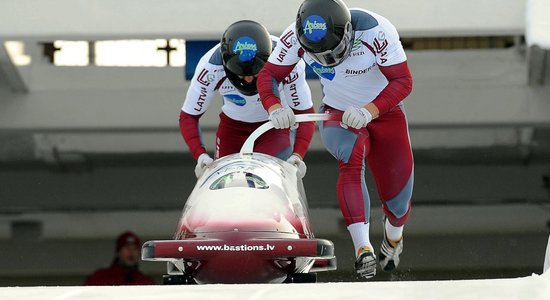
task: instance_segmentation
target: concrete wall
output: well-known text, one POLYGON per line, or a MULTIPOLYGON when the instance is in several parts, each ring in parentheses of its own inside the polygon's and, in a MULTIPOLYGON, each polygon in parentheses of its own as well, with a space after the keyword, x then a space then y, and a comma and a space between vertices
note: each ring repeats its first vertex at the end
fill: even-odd
MULTIPOLYGON (((19 1, 3 1, 0 5, 0 38, 11 39, 54 39, 63 38, 76 39, 84 37, 91 38, 111 38, 132 37, 155 38, 163 36, 181 37, 187 39, 217 39, 226 27, 233 22, 240 19, 260 20, 274 34, 280 33, 293 21, 301 1, 291 0, 271 1, 235 0, 231 1, 211 0, 185 2, 174 0, 161 1, 147 0, 122 0, 118 1, 98 0, 93 1, 79 0, 57 0, 51 1, 21 0, 19 1)), ((348 7, 363 7, 379 13, 391 19, 405 36, 499 35, 522 34, 524 27, 525 0, 488 0, 484 1, 466 0, 413 0, 409 1, 397 0, 378 2, 368 2, 357 0, 346 0, 348 7)))
MULTIPOLYGON (((54 67, 41 61, 23 69, 28 75, 30 93, 14 93, 8 88, 0 89, 0 128, 7 132, 33 134, 39 153, 55 147, 60 150, 84 152, 172 152, 186 149, 179 136, 177 119, 189 82, 184 80, 181 68, 54 67)), ((528 87, 525 58, 514 49, 499 50, 423 51, 412 51, 408 53, 410 66, 414 77, 414 90, 405 103, 415 147, 421 148, 448 147, 469 147, 512 146, 530 143, 532 127, 547 127, 550 123, 550 102, 547 98, 549 86, 528 87), (455 135, 445 133, 451 128, 455 135)), ((212 149, 221 100, 218 100, 201 119, 207 145, 212 149)), ((318 80, 309 80, 316 108, 320 105, 321 91, 318 80)), ((322 149, 320 142, 316 136, 312 149, 322 149)))

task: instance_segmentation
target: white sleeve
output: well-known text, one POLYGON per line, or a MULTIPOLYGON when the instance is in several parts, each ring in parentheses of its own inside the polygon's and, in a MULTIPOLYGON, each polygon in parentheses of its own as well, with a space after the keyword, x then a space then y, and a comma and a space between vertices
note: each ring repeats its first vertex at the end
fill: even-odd
POLYGON ((311 97, 311 91, 306 81, 305 64, 303 61, 299 61, 299 62, 288 76, 284 80, 282 84, 283 86, 283 92, 284 98, 290 108, 297 110, 303 110, 311 108, 313 105, 311 97))
POLYGON ((299 62, 301 58, 299 54, 299 51, 301 47, 298 42, 293 23, 288 28, 284 30, 270 56, 269 57, 268 62, 273 63, 271 64, 286 66, 293 65, 299 62))
POLYGON ((394 25, 390 23, 387 19, 381 18, 377 18, 380 24, 371 30, 371 34, 367 35, 368 39, 367 43, 370 44, 376 56, 377 63, 381 66, 389 66, 401 63, 407 60, 406 55, 401 43, 398 32, 394 25))
POLYGON ((217 66, 213 65, 208 62, 210 56, 209 53, 202 57, 197 66, 193 77, 190 83, 182 109, 182 111, 192 115, 196 115, 203 114, 207 110, 213 99, 215 94, 217 85, 221 78, 217 75, 224 72, 214 72, 217 66))

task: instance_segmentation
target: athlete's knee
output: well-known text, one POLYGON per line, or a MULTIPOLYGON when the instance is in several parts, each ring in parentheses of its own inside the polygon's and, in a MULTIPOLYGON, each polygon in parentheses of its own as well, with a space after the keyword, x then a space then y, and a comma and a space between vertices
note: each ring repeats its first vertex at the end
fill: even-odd
POLYGON ((402 215, 397 216, 393 212, 389 210, 387 206, 384 206, 384 210, 385 214, 388 218, 389 222, 394 226, 398 227, 404 225, 408 219, 410 214, 411 208, 410 203, 409 201, 409 205, 407 208, 406 212, 402 215))
POLYGON ((402 200, 398 202, 386 203, 386 205, 389 211, 394 215, 396 219, 399 219, 405 217, 409 211, 410 207, 410 199, 408 200, 402 200))
POLYGON ((282 160, 287 160, 292 154, 292 150, 289 146, 282 151, 277 154, 276 157, 282 160))
POLYGON ((410 208, 410 202, 412 197, 413 183, 413 175, 411 174, 405 185, 397 195, 391 199, 385 200, 385 205, 392 214, 397 218, 403 218, 409 212, 410 208))

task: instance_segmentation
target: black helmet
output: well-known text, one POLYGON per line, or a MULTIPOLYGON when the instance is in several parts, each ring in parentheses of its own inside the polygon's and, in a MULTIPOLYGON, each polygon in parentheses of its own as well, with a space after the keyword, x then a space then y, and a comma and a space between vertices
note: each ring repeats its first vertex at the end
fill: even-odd
POLYGON ((272 43, 271 38, 266 28, 262 25, 256 22, 248 20, 242 20, 230 25, 222 35, 220 48, 224 67, 227 77, 234 86, 243 94, 249 96, 257 94, 256 78, 249 84, 238 76, 252 76, 257 75, 264 65, 272 51, 272 43))
POLYGON ((345 4, 340 0, 305 0, 299 8, 296 20, 296 30, 299 42, 302 47, 315 61, 324 66, 335 66, 342 62, 350 54, 353 35, 353 31, 351 23, 351 13, 345 4))

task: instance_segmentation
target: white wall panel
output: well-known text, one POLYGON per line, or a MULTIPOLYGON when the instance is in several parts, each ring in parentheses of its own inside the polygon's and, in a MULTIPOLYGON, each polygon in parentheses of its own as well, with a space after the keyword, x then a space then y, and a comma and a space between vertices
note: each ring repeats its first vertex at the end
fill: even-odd
MULTIPOLYGON (((273 33, 278 34, 293 21, 301 1, 295 0, 264 1, 244 0, 214 0, 192 1, 166 0, 162 1, 146 0, 53 0, 49 1, 31 0, 16 0, 0 2, 0 38, 17 39, 23 38, 40 39, 69 38, 67 39, 90 38, 151 37, 180 37, 188 39, 208 39, 217 38, 229 24, 240 19, 252 19, 261 21, 273 33)), ((407 36, 484 35, 498 35, 521 34, 524 29, 525 0, 519 0, 408 0, 371 1, 347 0, 348 7, 363 7, 379 13, 387 17, 407 36)))

